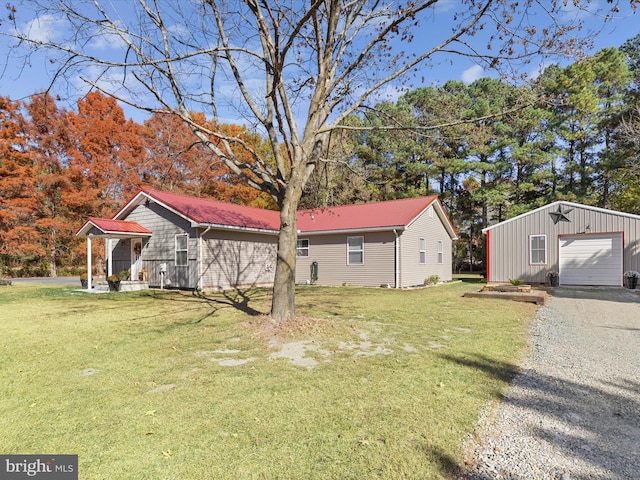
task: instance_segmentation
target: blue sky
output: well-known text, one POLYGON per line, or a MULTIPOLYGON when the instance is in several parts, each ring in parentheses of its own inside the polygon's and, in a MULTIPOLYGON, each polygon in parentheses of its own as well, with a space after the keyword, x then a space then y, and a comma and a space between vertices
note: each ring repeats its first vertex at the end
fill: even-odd
MULTIPOLYGON (((18 60, 10 54, 7 37, 0 36, 0 95, 9 97, 15 100, 25 98, 35 92, 48 88, 50 80, 50 66, 43 56, 33 56, 28 64, 18 60)), ((459 80, 469 83, 480 77, 493 75, 467 57, 447 56, 440 54, 434 58, 434 65, 423 70, 424 84, 444 83, 448 80, 459 80)), ((640 11, 634 14, 630 8, 627 0, 621 0, 620 12, 615 19, 606 24, 594 39, 594 49, 586 53, 591 54, 604 47, 618 47, 626 40, 640 33, 640 11)), ((31 34, 43 39, 55 38, 61 24, 52 18, 48 21, 29 25, 20 19, 17 28, 25 29, 30 27, 31 34)), ((600 25, 598 18, 568 9, 560 19, 570 24, 579 16, 585 21, 584 34, 600 25)), ((79 81, 57 85, 52 92, 66 98, 87 88, 79 81)), ((109 51, 116 44, 108 37, 92 39, 91 47, 98 51, 109 51)), ((426 36, 451 27, 435 20, 431 24, 427 23, 422 26, 426 36)), ((529 76, 535 76, 540 69, 542 60, 532 62, 527 68, 529 76)), ((144 114, 130 108, 125 108, 126 114, 139 121, 145 118, 144 114)), ((594 0, 589 4, 589 9, 609 8, 605 0, 594 0)), ((456 0, 444 0, 439 8, 443 10, 455 9, 457 4, 456 0)), ((125 8, 127 2, 119 3, 119 0, 111 0, 112 5, 125 8)), ((389 99, 394 99, 393 86, 387 89, 389 99)), ((8 23, 4 22, 0 30, 10 28, 8 23)), ((557 62, 565 64, 571 61, 566 59, 557 62)), ((224 121, 233 122, 234 118, 228 117, 224 121)), ((413 41, 419 46, 420 38, 413 41)), ((244 123, 240 121, 233 123, 244 123)))

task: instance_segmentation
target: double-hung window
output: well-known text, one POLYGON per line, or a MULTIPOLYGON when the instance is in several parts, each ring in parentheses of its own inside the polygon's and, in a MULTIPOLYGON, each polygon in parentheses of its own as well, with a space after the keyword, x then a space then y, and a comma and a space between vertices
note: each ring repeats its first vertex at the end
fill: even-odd
POLYGON ((177 267, 182 266, 188 266, 188 234, 179 234, 175 236, 175 264, 177 267))
POLYGON ((296 250, 296 256, 299 257, 309 257, 309 240, 307 239, 299 239, 298 241, 297 239, 296 250))
POLYGON ((444 242, 441 240, 439 240, 437 246, 437 263, 439 264, 443 264, 444 262, 444 242))
POLYGON ((530 235, 529 254, 529 260, 531 265, 543 265, 547 263, 547 241, 546 235, 530 235))
POLYGON ((426 264, 426 239, 424 238, 419 238, 419 263, 422 264, 426 264))
POLYGON ((352 237, 347 237, 347 265, 364 265, 364 236, 354 236, 352 237))

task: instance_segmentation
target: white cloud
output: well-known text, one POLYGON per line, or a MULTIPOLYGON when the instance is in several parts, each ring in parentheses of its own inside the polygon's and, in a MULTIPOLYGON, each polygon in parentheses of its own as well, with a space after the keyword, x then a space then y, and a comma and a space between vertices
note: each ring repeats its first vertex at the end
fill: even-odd
POLYGON ((126 27, 121 21, 115 22, 115 27, 101 27, 92 37, 89 46, 94 49, 100 50, 119 49, 123 49, 127 47, 127 42, 120 36, 122 35, 130 38, 130 34, 126 31, 126 27))
POLYGON ((560 10, 561 19, 566 22, 584 21, 595 17, 601 10, 600 0, 592 0, 585 5, 572 2, 565 2, 565 3, 560 10))
POLYGON ((483 68, 479 65, 475 65, 465 70, 462 74, 461 77, 462 82, 466 84, 470 84, 482 77, 484 72, 483 68))
POLYGON ((65 31, 66 23, 62 18, 57 18, 52 15, 43 15, 33 19, 29 22, 21 29, 21 33, 31 40, 38 42, 52 42, 59 38, 60 38, 61 33, 65 31))
POLYGON ((456 0, 441 0, 436 3, 434 7, 433 7, 436 12, 446 12, 454 10, 456 7, 460 5, 460 2, 456 0))

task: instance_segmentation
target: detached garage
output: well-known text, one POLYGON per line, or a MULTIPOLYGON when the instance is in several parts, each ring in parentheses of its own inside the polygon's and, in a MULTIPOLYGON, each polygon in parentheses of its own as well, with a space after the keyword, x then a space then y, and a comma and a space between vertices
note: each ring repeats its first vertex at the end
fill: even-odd
POLYGON ((529 283, 546 283, 551 272, 559 274, 559 284, 567 285, 623 286, 623 272, 631 270, 640 271, 640 216, 563 201, 559 201, 489 227, 483 230, 487 245, 487 282, 506 282, 512 279, 521 279, 529 283))

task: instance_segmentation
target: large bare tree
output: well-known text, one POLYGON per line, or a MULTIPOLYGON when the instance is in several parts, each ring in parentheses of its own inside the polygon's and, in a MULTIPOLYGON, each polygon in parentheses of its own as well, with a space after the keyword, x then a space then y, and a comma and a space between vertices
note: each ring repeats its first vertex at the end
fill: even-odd
POLYGON ((52 67, 52 84, 64 81, 73 91, 79 80, 123 102, 149 112, 167 111, 181 118, 211 151, 252 186, 270 194, 280 207, 280 230, 271 316, 278 321, 294 316, 294 287, 296 255, 296 212, 304 187, 317 164, 324 160, 332 131, 341 127, 344 119, 384 98, 384 93, 419 86, 424 71, 437 65, 439 54, 470 56, 480 65, 512 67, 536 55, 576 51, 581 43, 574 35, 580 25, 575 13, 590 1, 524 0, 297 0, 134 0, 125 3, 103 0, 33 0, 22 5, 8 5, 9 17, 1 31, 29 49, 26 55, 37 55, 44 49, 52 67), (196 122, 191 111, 205 111, 214 121, 244 123, 269 138, 271 149, 265 154, 242 140, 196 122), (251 155, 252 162, 236 155, 239 146, 251 155))

